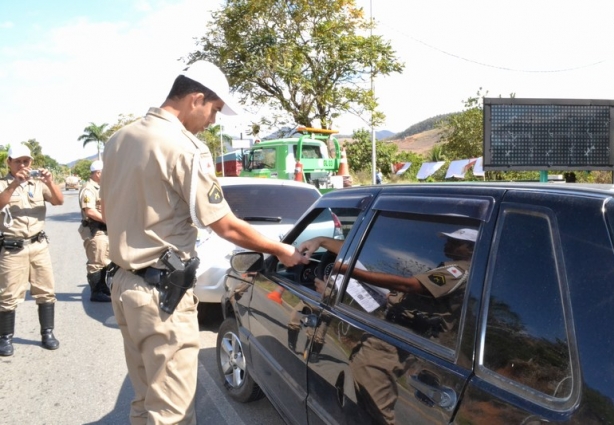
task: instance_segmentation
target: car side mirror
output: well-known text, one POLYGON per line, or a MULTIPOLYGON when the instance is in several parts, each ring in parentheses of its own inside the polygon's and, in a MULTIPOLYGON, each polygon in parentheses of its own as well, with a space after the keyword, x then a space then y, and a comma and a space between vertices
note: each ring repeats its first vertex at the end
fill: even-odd
POLYGON ((230 261, 231 268, 238 274, 243 274, 253 272, 257 272, 262 270, 264 265, 264 254, 257 252, 244 251, 233 254, 230 261))

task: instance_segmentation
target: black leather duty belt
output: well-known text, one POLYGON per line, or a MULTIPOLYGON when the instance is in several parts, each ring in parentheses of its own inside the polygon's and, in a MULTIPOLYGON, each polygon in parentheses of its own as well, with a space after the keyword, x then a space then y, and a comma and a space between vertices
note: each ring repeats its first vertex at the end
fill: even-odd
POLYGON ((168 273, 168 270, 163 269, 159 269, 151 267, 146 267, 146 268, 135 270, 131 270, 132 273, 142 278, 147 283, 155 288, 160 289, 161 282, 163 277, 168 273))
POLYGON ((45 233, 42 231, 33 236, 22 239, 17 239, 3 238, 1 242, 3 246, 7 249, 19 249, 25 246, 29 245, 33 243, 40 242, 46 237, 45 233))

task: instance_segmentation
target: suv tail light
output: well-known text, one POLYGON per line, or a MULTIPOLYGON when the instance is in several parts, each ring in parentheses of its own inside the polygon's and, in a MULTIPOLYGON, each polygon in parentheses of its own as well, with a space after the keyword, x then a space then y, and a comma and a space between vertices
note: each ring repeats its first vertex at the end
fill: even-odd
POLYGON ((340 240, 344 240, 344 235, 341 221, 340 220, 336 214, 332 213, 331 213, 334 226, 333 239, 340 240))

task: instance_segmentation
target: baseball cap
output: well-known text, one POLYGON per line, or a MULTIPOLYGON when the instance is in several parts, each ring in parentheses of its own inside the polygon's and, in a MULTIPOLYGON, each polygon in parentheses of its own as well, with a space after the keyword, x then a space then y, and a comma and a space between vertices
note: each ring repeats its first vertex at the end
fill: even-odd
POLYGON ((99 160, 94 160, 96 161, 93 161, 90 167, 90 170, 91 172, 100 171, 103 169, 103 162, 99 160))
POLYGON ((11 146, 8 153, 8 157, 13 158, 28 157, 32 159, 32 156, 29 148, 26 146, 22 144, 18 144, 14 146, 11 146))
POLYGON ((454 239, 468 241, 472 242, 476 242, 478 234, 478 231, 474 229, 462 228, 450 233, 440 232, 438 236, 443 236, 448 237, 454 239))
POLYGON ((221 113, 225 115, 238 115, 241 111, 241 109, 231 96, 229 90, 229 85, 226 77, 220 69, 213 63, 205 61, 197 61, 182 71, 180 75, 184 76, 201 84, 216 94, 224 103, 221 113))

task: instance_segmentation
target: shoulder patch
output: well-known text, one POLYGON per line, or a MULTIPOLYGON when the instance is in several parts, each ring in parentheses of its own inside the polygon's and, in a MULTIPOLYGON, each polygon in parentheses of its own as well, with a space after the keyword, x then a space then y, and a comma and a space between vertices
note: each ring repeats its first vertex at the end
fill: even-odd
POLYGON ((463 272, 458 268, 454 266, 451 266, 446 269, 453 277, 458 278, 461 276, 462 276, 463 272))
POLYGON ((436 273, 429 275, 428 278, 431 282, 438 286, 444 286, 446 283, 446 279, 444 274, 436 273))
POLYGON ((90 199, 88 195, 86 194, 84 197, 84 203, 90 203, 90 199))
POLYGON ((217 183, 214 183, 208 193, 208 199, 211 204, 218 204, 222 202, 223 198, 222 190, 221 189, 217 183))

